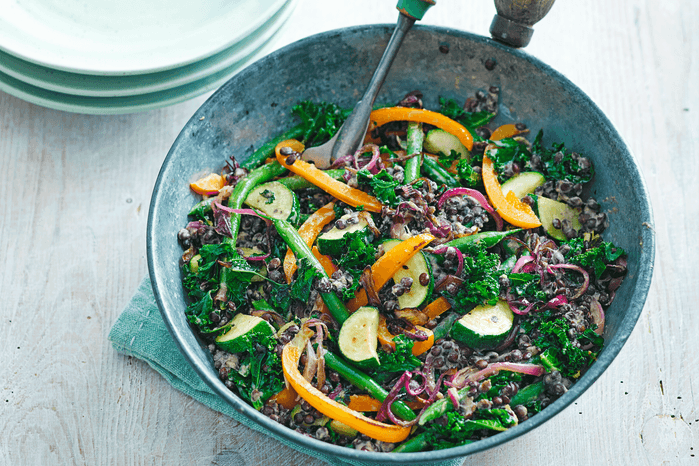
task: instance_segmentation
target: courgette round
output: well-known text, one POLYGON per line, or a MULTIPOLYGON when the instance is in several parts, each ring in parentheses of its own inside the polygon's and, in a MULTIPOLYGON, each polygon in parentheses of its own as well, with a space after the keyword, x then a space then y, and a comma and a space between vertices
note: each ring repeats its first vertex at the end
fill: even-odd
POLYGON ((563 231, 554 227, 553 224, 554 219, 559 219, 560 221, 567 220, 571 222, 571 227, 577 231, 582 228, 578 218, 580 213, 579 209, 575 209, 564 203, 540 196, 538 198, 538 215, 544 229, 550 236, 561 241, 566 241, 567 238, 563 231))
MULTIPOLYGON (((405 277, 410 277, 413 281, 409 292, 403 294, 397 298, 398 304, 400 309, 411 308, 418 308, 424 304, 432 294, 434 283, 432 275, 430 262, 422 251, 416 254, 400 269, 393 276, 394 282, 398 283, 405 277), (426 285, 421 284, 420 278, 423 274, 427 274, 428 280, 426 285)), ((399 240, 392 239, 383 242, 383 247, 386 252, 402 242, 399 240)))
POLYGON ((249 339, 259 336, 269 336, 275 333, 275 329, 266 321, 260 317, 243 314, 236 314, 230 322, 230 328, 225 334, 218 336, 215 340, 216 345, 225 351, 235 353, 243 351, 247 349, 249 339))
POLYGON ((475 308, 455 322, 452 328, 451 333, 452 338, 474 349, 488 349, 493 348, 503 342, 510 332, 514 324, 514 315, 507 302, 503 300, 499 300, 495 305, 482 305, 475 308))
POLYGON ((297 195, 291 190, 279 182, 274 181, 262 184, 252 190, 245 200, 245 204, 261 211, 265 214, 275 219, 286 220, 293 224, 298 221, 300 213, 300 205, 297 195))
POLYGON ((441 153, 446 156, 450 156, 452 151, 459 155, 459 159, 463 159, 470 160, 471 156, 470 152, 459 139, 458 137, 442 129, 437 128, 429 131, 426 135, 423 144, 423 149, 427 152, 437 155, 441 153))
POLYGON ((380 364, 377 351, 378 341, 379 311, 375 307, 365 306, 359 308, 352 314, 347 319, 343 324, 340 330, 338 340, 338 347, 343 356, 352 363, 361 368, 372 368, 376 367, 380 364))
POLYGON ((320 253, 326 255, 337 256, 346 253, 346 244, 345 237, 347 234, 361 231, 368 235, 370 232, 367 220, 362 217, 357 217, 357 213, 351 213, 343 216, 335 222, 334 226, 328 231, 320 235, 317 239, 317 246, 320 253), (344 228, 338 228, 338 223, 344 226, 344 228), (350 223, 356 219, 357 223, 350 223))
POLYGON ((514 176, 503 183, 501 187, 502 191, 505 196, 511 191, 515 193, 517 199, 521 199, 527 195, 534 192, 536 188, 544 184, 545 180, 544 175, 538 172, 523 172, 514 176))

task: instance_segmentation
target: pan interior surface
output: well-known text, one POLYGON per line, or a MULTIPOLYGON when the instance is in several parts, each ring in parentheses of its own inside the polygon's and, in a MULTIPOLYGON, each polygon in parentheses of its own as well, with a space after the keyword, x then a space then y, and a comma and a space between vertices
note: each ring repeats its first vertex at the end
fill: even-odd
POLYGON ((493 123, 524 122, 534 135, 544 127, 544 143, 564 142, 567 148, 591 158, 597 170, 590 194, 600 201, 611 225, 602 236, 628 252, 628 275, 607 314, 604 351, 584 376, 563 396, 537 415, 510 430, 468 445, 438 451, 400 454, 363 452, 324 443, 299 434, 263 416, 225 387, 214 368, 208 351, 197 338, 185 318, 185 298, 180 281, 179 259, 182 253, 175 234, 187 223, 187 213, 197 200, 187 184, 205 171, 218 171, 232 155, 240 161, 291 125, 290 108, 301 100, 328 101, 349 108, 361 97, 393 29, 391 25, 373 25, 331 31, 288 45, 247 68, 221 87, 190 119, 171 148, 158 177, 151 202, 147 233, 149 270, 156 298, 164 319, 183 354, 206 383, 238 411, 272 435, 295 448, 336 464, 376 463, 387 464, 428 464, 466 456, 498 445, 534 429, 573 402, 604 372, 626 341, 641 313, 650 285, 654 255, 654 241, 651 210, 645 184, 623 140, 595 104, 565 77, 528 55, 482 37, 450 29, 417 25, 407 36, 378 97, 377 104, 395 104, 409 91, 422 90, 425 108, 438 109, 440 96, 462 102, 477 90, 500 87, 499 113, 493 123), (491 71, 485 67, 486 59, 497 63, 491 71))

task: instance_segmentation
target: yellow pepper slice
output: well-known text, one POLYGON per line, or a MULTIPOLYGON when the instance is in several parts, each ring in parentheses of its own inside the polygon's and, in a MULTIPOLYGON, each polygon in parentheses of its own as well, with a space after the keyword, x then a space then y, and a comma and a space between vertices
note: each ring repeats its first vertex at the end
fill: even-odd
POLYGON ((220 189, 224 187, 226 182, 225 178, 218 174, 212 173, 207 176, 202 178, 201 178, 194 182, 190 183, 190 188, 194 191, 199 194, 206 195, 214 195, 218 193, 220 189))
POLYGON ((504 124, 499 127, 493 131, 489 139, 493 141, 509 138, 516 136, 520 134, 528 132, 528 130, 519 130, 515 124, 504 124))
POLYGON ((403 107, 389 107, 372 111, 370 115, 370 121, 374 122, 377 126, 381 126, 389 122, 396 121, 408 121, 425 123, 433 125, 458 137, 460 141, 468 150, 472 150, 473 144, 473 138, 470 132, 461 124, 439 113, 428 110, 403 107))
POLYGON ((494 169, 494 165, 491 159, 487 155, 490 148, 497 148, 493 145, 489 145, 486 149, 483 159, 482 172, 483 181, 487 195, 493 206, 502 218, 513 225, 528 229, 541 226, 541 222, 535 214, 530 206, 519 200, 513 192, 508 192, 507 197, 503 193, 501 187, 494 169))
MULTIPOLYGON (((382 404, 380 401, 366 394, 359 394, 357 395, 350 395, 350 399, 348 406, 351 410, 362 412, 378 412, 382 404)), ((408 401, 404 403, 409 407, 414 410, 422 409, 425 405, 425 403, 421 401, 408 401)))
MULTIPOLYGON (((377 293, 384 286, 403 265, 419 251, 436 238, 428 233, 423 233, 412 237, 402 242, 391 249, 378 259, 371 267, 372 275, 377 293)), ((352 312, 368 303, 368 298, 364 289, 359 289, 354 298, 347 303, 348 310, 352 312)))
POLYGON ((297 152, 302 152, 305 148, 303 144, 296 140, 291 139, 280 142, 275 148, 275 152, 278 162, 293 173, 297 174, 316 186, 340 200, 354 207, 361 206, 368 211, 380 213, 382 209, 382 204, 374 197, 360 190, 351 187, 344 183, 334 179, 318 168, 313 164, 301 160, 297 160, 291 165, 286 164, 286 157, 279 152, 282 147, 290 147, 297 152))
POLYGON ((312 406, 326 416, 343 423, 372 438, 383 442, 396 443, 405 440, 411 432, 411 428, 383 423, 367 417, 329 398, 305 379, 298 369, 298 365, 302 350, 301 346, 308 337, 304 338, 301 334, 305 329, 300 332, 294 340, 286 345, 282 352, 282 366, 286 381, 298 394, 312 406))
POLYGON ((428 304, 424 307, 423 312, 427 315, 430 320, 434 319, 451 308, 451 305, 447 299, 441 296, 436 299, 428 304))
MULTIPOLYGON (((311 248, 316 238, 323 228, 335 218, 334 208, 334 202, 330 202, 313 213, 308 218, 301 226, 298 231, 299 235, 305 242, 311 248)), ((283 267, 287 282, 290 283, 294 273, 297 268, 296 259, 294 253, 288 248, 284 261, 283 267)))

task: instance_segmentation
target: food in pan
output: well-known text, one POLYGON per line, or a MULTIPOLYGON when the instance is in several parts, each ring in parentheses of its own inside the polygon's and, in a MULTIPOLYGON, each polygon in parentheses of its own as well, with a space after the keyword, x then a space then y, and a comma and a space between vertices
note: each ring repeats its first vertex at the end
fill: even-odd
POLYGON ((206 174, 189 186, 203 198, 190 211, 190 222, 177 234, 182 248, 182 282, 188 296, 187 319, 208 343, 222 382, 261 413, 299 432, 327 442, 363 450, 405 452, 447 448, 483 439, 523 422, 566 392, 594 362, 602 347, 605 313, 626 273, 625 251, 601 238, 609 220, 596 200, 583 194, 595 176, 592 160, 557 143, 545 145, 542 130, 533 139, 524 124, 491 125, 497 110, 498 88, 492 87, 467 99, 464 105, 442 98, 438 110, 423 109, 421 93, 413 91, 395 106, 374 110, 364 147, 335 161, 329 170, 321 170, 303 159, 304 149, 329 140, 348 114, 334 104, 301 102, 292 111, 300 122, 260 148, 239 164, 233 156, 221 173, 206 174))

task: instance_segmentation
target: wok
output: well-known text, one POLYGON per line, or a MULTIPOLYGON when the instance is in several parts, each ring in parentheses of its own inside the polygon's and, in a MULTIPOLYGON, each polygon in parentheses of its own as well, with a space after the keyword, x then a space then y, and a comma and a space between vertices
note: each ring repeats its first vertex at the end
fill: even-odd
POLYGON ((624 141, 598 107, 579 89, 559 73, 533 57, 492 40, 453 29, 416 25, 407 37, 375 102, 393 104, 415 89, 423 91, 425 107, 435 109, 440 96, 462 101, 476 90, 495 85, 501 89, 499 113, 494 123, 525 122, 534 134, 545 127, 544 143, 564 141, 568 149, 583 153, 594 161, 597 171, 590 194, 600 201, 611 222, 603 236, 628 252, 628 275, 608 312, 604 335, 606 344, 598 359, 570 390, 537 415, 507 431, 471 444, 440 451, 404 454, 363 452, 328 444, 301 435, 265 417, 227 389, 219 379, 209 353, 191 329, 185 317, 185 301, 178 262, 182 252, 175 235, 187 222, 187 212, 196 201, 187 184, 205 171, 218 171, 232 154, 242 162, 256 148, 291 125, 290 108, 300 100, 331 101, 350 108, 360 98, 391 35, 393 25, 372 25, 335 30, 306 38, 273 53, 239 73, 212 95, 196 112, 182 130, 165 159, 154 188, 147 227, 147 254, 150 275, 161 315, 185 357, 205 382, 236 410, 276 438, 300 450, 339 464, 370 463, 395 464, 428 464, 464 456, 498 446, 538 427, 568 406, 596 381, 617 355, 634 328, 646 299, 653 269, 654 243, 651 208, 644 180, 624 141))

